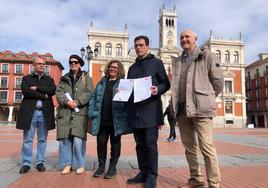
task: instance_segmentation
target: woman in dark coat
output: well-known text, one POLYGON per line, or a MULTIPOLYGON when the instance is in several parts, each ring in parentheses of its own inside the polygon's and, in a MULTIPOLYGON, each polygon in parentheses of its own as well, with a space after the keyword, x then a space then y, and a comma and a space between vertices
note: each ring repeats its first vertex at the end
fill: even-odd
POLYGON ((166 109, 163 115, 164 118, 167 114, 168 121, 170 126, 170 133, 168 138, 167 139, 168 142, 172 142, 176 140, 176 133, 175 129, 176 121, 176 117, 173 116, 171 112, 170 105, 171 104, 169 104, 166 109))
POLYGON ((111 157, 108 171, 103 178, 109 179, 113 177, 116 173, 116 165, 120 156, 121 148, 121 135, 131 132, 131 130, 128 126, 127 119, 127 113, 126 104, 123 102, 118 102, 112 100, 115 94, 115 91, 118 86, 120 78, 124 78, 124 69, 123 65, 120 61, 116 60, 111 60, 106 66, 105 75, 97 85, 94 92, 90 98, 89 103, 89 110, 88 114, 91 120, 91 126, 89 132, 93 135, 97 135, 97 149, 99 165, 93 176, 96 177, 100 177, 104 173, 107 153, 107 143, 110 136, 111 150, 111 157))
POLYGON ((79 56, 75 55, 71 55, 69 59, 70 69, 69 73, 63 76, 56 90, 56 94, 59 104, 58 112, 57 117, 57 139, 59 142, 59 161, 60 165, 63 169, 62 174, 67 174, 71 172, 71 168, 77 168, 76 173, 80 174, 84 172, 84 168, 86 148, 87 128, 88 122, 88 118, 87 114, 88 110, 88 102, 89 98, 93 91, 93 87, 92 80, 88 73, 80 69, 84 64, 84 62, 79 56), (69 100, 66 96, 66 93, 69 93, 73 100, 69 100))

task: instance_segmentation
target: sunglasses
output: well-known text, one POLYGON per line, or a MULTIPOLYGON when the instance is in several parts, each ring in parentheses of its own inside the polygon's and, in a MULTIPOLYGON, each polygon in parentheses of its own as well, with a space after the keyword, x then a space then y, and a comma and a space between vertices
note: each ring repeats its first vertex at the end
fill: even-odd
POLYGON ((78 64, 80 62, 78 61, 70 61, 69 64, 78 64))

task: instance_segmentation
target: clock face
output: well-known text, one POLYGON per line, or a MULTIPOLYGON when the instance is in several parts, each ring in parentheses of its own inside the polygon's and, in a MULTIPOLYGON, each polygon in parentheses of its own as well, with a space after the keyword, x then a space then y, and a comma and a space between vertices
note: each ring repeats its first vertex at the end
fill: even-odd
POLYGON ((167 33, 167 37, 170 38, 174 37, 173 36, 173 32, 169 30, 167 33))

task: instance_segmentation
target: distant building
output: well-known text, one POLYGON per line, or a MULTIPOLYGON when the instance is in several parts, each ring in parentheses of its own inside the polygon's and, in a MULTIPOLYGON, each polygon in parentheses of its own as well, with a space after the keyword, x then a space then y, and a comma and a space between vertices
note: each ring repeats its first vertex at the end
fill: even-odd
POLYGON ((247 113, 248 123, 250 124, 254 124, 255 127, 263 127, 268 128, 268 53, 260 53, 259 56, 259 60, 256 61, 246 67, 246 84, 247 106, 247 113))
MULTIPOLYGON (((217 57, 220 62, 220 65, 224 71, 225 81, 224 91, 216 98, 217 106, 217 117, 214 118, 214 125, 220 127, 244 127, 246 124, 246 106, 245 85, 244 87, 245 79, 244 48, 241 34, 239 39, 223 39, 212 36, 212 31, 208 40, 202 45, 203 47, 207 46, 217 57)), ((93 23, 91 22, 88 34, 88 43, 93 49, 97 48, 99 53, 98 56, 91 60, 90 68, 90 72, 93 77, 94 86, 99 81, 103 74, 103 67, 107 61, 114 59, 118 59, 123 62, 126 70, 127 71, 130 65, 135 61, 136 55, 134 48, 128 48, 129 36, 127 25, 125 25, 124 31, 102 30, 93 27, 93 23)), ((155 55, 162 60, 168 76, 171 77, 171 60, 170 56, 177 56, 183 51, 178 46, 179 37, 178 36, 177 15, 175 5, 172 10, 168 10, 163 6, 159 12, 159 47, 157 48, 151 47, 151 53, 155 55)), ((167 92, 162 98, 164 108, 166 106, 170 98, 170 92, 167 92)), ((134 44, 132 40, 130 44, 134 44)), ((158 39, 149 39, 152 40, 158 40, 158 39)))
POLYGON ((216 98, 217 106, 217 116, 214 120, 214 124, 221 127, 246 127, 246 106, 245 81, 245 73, 244 52, 244 44, 242 40, 242 36, 241 32, 238 39, 227 39, 213 36, 212 32, 211 30, 209 40, 205 43, 216 56, 217 59, 220 63, 220 65, 224 72, 224 88, 222 93, 216 98))
MULTIPOLYGON (((0 53, 0 121, 10 121, 8 122, 16 121, 18 111, 20 103, 23 97, 21 89, 21 85, 22 77, 25 75, 32 73, 33 69, 32 63, 36 57, 42 57, 46 62, 45 74, 50 75, 54 79, 56 84, 58 84, 60 80, 61 75, 64 68, 59 61, 55 60, 50 53, 43 54, 39 54, 35 52, 31 54, 27 54, 24 52, 14 53, 10 51, 4 51, 0 53)), ((57 105, 55 97, 53 99, 55 106, 57 105)))

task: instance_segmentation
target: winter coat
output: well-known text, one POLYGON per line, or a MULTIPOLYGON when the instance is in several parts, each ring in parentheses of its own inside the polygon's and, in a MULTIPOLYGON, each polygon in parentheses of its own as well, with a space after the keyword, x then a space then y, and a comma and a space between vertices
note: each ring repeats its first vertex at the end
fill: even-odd
POLYGON ((56 94, 59 104, 57 116, 57 139, 69 138, 70 135, 85 139, 87 138, 87 132, 88 118, 87 114, 88 110, 88 101, 93 91, 93 87, 92 80, 88 73, 80 70, 74 83, 74 87, 72 87, 71 76, 70 72, 63 76, 56 90, 56 94), (78 105, 79 112, 76 113, 73 109, 69 108, 67 105, 68 100, 65 95, 66 92, 68 92, 72 98, 72 99, 77 101, 78 105))
POLYGON ((44 75, 39 79, 38 77, 39 76, 34 73, 27 75, 22 78, 21 89, 23 94, 23 98, 20 107, 16 124, 16 128, 18 129, 27 130, 30 128, 31 123, 33 114, 36 107, 36 104, 38 100, 42 100, 44 116, 45 118, 45 123, 47 127, 48 130, 51 130, 55 128, 54 106, 53 103, 52 97, 55 93, 56 87, 54 81, 50 76, 44 75), (36 91, 35 91, 29 88, 32 86, 37 86, 37 87, 36 91), (48 98, 45 98, 47 94, 48 98))
POLYGON ((145 100, 140 102, 134 103, 134 99, 133 92, 128 102, 128 118, 129 126, 133 128, 142 128, 155 127, 164 124, 162 106, 161 95, 165 93, 170 87, 169 79, 168 78, 162 62, 161 60, 156 58, 154 55, 148 54, 144 59, 137 58, 134 64, 130 66, 128 73, 128 79, 133 79, 145 77, 150 76, 152 77, 152 85, 157 86, 158 90, 158 95, 151 95, 151 97, 145 100))
MULTIPOLYGON (((105 75, 96 86, 95 90, 90 98, 89 102, 89 106, 88 115, 91 121, 91 126, 89 131, 92 135, 96 136, 98 133, 100 129, 101 117, 102 111, 102 103, 106 85, 107 81, 108 83, 108 79, 105 75)), ((125 102, 112 101, 112 116, 115 135, 115 136, 130 133, 132 129, 128 127, 127 112, 127 106, 125 102)), ((115 94, 115 90, 118 86, 119 82, 119 78, 114 85, 113 90, 113 97, 115 94)))
MULTIPOLYGON (((187 74, 186 97, 186 117, 212 117, 216 115, 216 106, 215 99, 223 89, 223 73, 220 67, 219 63, 216 63, 215 56, 207 49, 198 49, 196 53, 197 54, 193 54, 194 58, 193 62, 191 63, 187 74)), ((181 71, 181 67, 183 54, 178 57, 172 57, 172 87, 171 91, 172 105, 172 113, 177 116, 178 108, 179 88, 181 71)))

